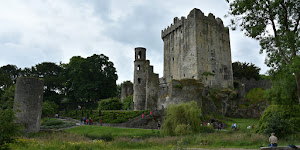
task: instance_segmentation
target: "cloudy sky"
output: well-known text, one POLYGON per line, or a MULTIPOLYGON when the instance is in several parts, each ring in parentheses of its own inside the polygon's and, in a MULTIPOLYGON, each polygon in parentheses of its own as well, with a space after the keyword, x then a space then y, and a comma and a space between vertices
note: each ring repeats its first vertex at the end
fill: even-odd
MULTIPOLYGON (((133 79, 134 47, 145 47, 147 50, 147 58, 154 67, 154 72, 159 73, 161 78, 163 71, 163 42, 161 39, 161 30, 165 28, 172 23, 174 17, 187 16, 193 8, 198 8, 203 11, 206 16, 211 13, 222 19, 225 25, 229 25, 229 18, 224 18, 228 11, 229 7, 225 0, 25 0, 0 0, 0 66, 11 64, 18 66, 20 68, 30 67, 43 62, 68 63, 71 56, 79 56, 86 57, 96 54, 105 54, 115 65, 119 78, 117 83, 133 79)), ((265 56, 258 53, 260 48, 258 42, 247 37, 240 31, 230 31, 230 35, 232 56, 232 62, 236 61, 253 63, 262 69, 260 73, 264 74, 268 69, 264 63, 265 56)))

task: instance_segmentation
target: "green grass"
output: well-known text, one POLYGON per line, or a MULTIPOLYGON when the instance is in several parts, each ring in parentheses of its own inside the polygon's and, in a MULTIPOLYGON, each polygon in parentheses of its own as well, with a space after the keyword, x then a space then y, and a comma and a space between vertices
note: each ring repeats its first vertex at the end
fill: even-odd
MULTIPOLYGON (((21 150, 30 149, 34 150, 45 149, 50 150, 65 149, 69 150, 78 149, 78 150, 101 149, 111 150, 118 149, 135 149, 158 150, 156 149, 165 150, 176 149, 176 147, 182 147, 186 144, 188 148, 206 148, 210 149, 215 148, 246 148, 259 149, 260 146, 268 146, 268 135, 256 134, 253 130, 243 129, 248 125, 257 124, 257 119, 247 119, 227 118, 223 118, 229 125, 226 131, 217 131, 213 133, 206 133, 194 134, 183 136, 161 136, 159 130, 137 129, 121 128, 101 126, 81 126, 65 130, 61 132, 41 132, 27 136, 18 138, 17 142, 9 145, 11 149, 21 150), (233 131, 231 129, 231 123, 237 123, 241 130, 233 131), (99 137, 108 136, 106 135, 113 137, 112 141, 107 140, 107 141, 96 138, 99 137)), ((300 145, 300 135, 295 135, 293 139, 284 139, 279 136, 279 146, 286 146, 289 144, 300 145)))
POLYGON ((160 135, 160 131, 159 130, 143 129, 122 128, 115 127, 99 126, 79 126, 79 127, 67 129, 66 132, 75 133, 81 135, 89 135, 100 136, 110 134, 115 138, 115 137, 119 137, 138 138, 145 138, 153 136, 158 136, 160 135))

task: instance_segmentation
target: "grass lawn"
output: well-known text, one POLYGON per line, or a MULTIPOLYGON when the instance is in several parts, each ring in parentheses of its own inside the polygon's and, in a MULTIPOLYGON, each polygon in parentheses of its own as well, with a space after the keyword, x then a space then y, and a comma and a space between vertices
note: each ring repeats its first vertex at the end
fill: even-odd
MULTIPOLYGON (((255 134, 254 130, 245 129, 247 126, 253 124, 257 126, 258 120, 254 119, 246 119, 224 118, 225 122, 228 124, 227 131, 217 131, 214 133, 201 133, 183 136, 165 136, 161 135, 159 130, 137 129, 121 128, 101 126, 81 126, 65 130, 61 132, 41 132, 24 137, 17 138, 17 142, 9 145, 11 149, 21 150, 26 149, 38 150, 41 149, 55 150, 62 149, 73 150, 103 149, 107 150, 122 149, 133 149, 162 150, 167 150, 186 147, 191 148, 244 148, 259 149, 260 146, 268 146, 268 135, 255 134), (233 131, 231 129, 231 123, 237 123, 239 130, 233 131)), ((286 146, 289 144, 300 145, 300 138, 297 138, 285 140, 279 137, 279 146, 286 146)))

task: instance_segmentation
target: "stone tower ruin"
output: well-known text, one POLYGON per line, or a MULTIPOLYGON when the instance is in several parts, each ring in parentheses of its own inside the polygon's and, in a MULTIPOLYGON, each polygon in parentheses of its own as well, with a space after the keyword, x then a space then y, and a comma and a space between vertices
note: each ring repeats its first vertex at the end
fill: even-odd
MULTIPOLYGON (((164 43, 164 69, 162 78, 158 78, 157 74, 153 73, 153 66, 150 66, 150 61, 146 59, 146 49, 141 47, 135 48, 134 75, 134 92, 133 96, 134 110, 156 109, 154 108, 162 109, 168 106, 168 104, 176 104, 193 100, 198 101, 203 107, 211 103, 202 99, 203 95, 210 88, 224 88, 233 87, 233 79, 229 30, 228 28, 224 27, 222 20, 220 18, 216 18, 212 13, 206 16, 197 8, 191 10, 188 16, 179 18, 175 16, 173 24, 172 24, 161 32, 161 37, 164 43)), ((223 114, 227 112, 227 100, 224 100, 222 110, 223 114)), ((210 106, 215 106, 215 104, 211 104, 210 106)))
POLYGON ((43 92, 44 84, 43 80, 41 80, 37 78, 26 77, 22 77, 17 79, 16 86, 14 101, 14 104, 13 108, 15 113, 16 118, 15 122, 18 123, 23 124, 25 127, 25 132, 38 132, 40 129, 41 118, 42 110, 43 92))
POLYGON ((125 82, 124 81, 121 85, 121 102, 124 102, 124 99, 127 97, 132 95, 133 93, 133 84, 129 81, 125 82))
POLYGON ((173 79, 178 79, 191 78, 201 80, 203 84, 212 87, 219 87, 225 88, 230 86, 233 87, 233 83, 232 66, 229 33, 229 29, 224 26, 221 19, 216 17, 212 14, 205 16, 201 10, 195 8, 189 14, 187 18, 183 17, 179 18, 175 16, 173 24, 161 32, 161 36, 164 43, 164 72, 163 76, 166 83, 168 83, 173 79))
POLYGON ((158 97, 157 92, 158 94, 159 84, 158 74, 153 73, 153 66, 150 65, 150 61, 146 59, 146 49, 141 47, 136 47, 135 50, 134 72, 134 83, 133 88, 134 92, 133 97, 134 106, 134 110, 139 110, 152 109, 156 108, 156 104, 158 97))

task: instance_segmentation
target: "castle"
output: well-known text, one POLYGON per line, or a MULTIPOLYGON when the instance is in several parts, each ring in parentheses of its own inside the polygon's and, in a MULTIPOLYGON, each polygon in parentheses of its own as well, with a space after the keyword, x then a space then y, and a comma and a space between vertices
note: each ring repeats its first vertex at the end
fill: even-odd
POLYGON ((189 91, 187 94, 175 88, 180 86, 179 80, 193 79, 197 81, 197 86, 200 86, 214 88, 222 88, 233 87, 233 80, 231 54, 229 34, 229 29, 224 26, 221 19, 216 17, 212 14, 205 16, 201 10, 195 8, 189 14, 187 18, 183 17, 179 18, 175 16, 173 24, 161 32, 161 37, 164 42, 164 66, 163 77, 159 78, 158 74, 153 73, 153 66, 150 65, 150 61, 146 59, 146 49, 141 47, 135 48, 134 75, 133 96, 134 110, 159 109, 166 107, 168 103, 178 103, 184 99, 195 99, 199 98, 199 93, 196 88, 191 85, 187 84, 188 87, 181 90, 189 91), (189 92, 191 92, 196 96, 190 96, 189 92), (183 93, 179 95, 178 93, 183 93))

